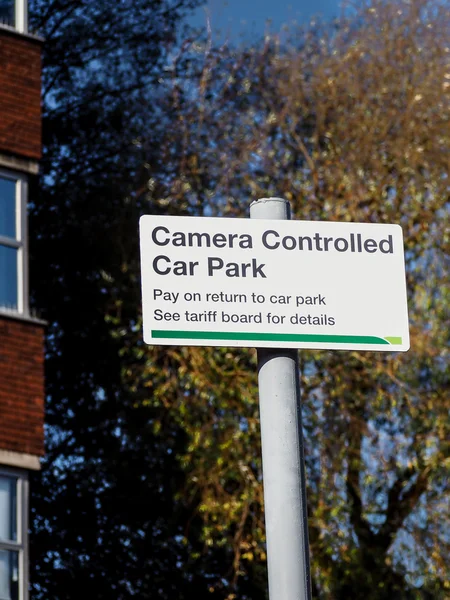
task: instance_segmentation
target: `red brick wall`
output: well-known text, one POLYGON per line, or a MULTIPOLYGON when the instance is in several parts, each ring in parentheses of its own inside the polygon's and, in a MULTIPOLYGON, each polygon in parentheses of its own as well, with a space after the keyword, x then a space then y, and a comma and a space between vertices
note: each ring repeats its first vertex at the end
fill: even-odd
POLYGON ((43 432, 44 416, 44 360, 43 341, 44 331, 41 325, 30 322, 0 317, 0 449, 37 455, 42 455, 44 451, 44 436, 43 432))
POLYGON ((41 46, 39 41, 22 36, 0 28, 0 152, 30 159, 39 159, 41 155, 41 46))

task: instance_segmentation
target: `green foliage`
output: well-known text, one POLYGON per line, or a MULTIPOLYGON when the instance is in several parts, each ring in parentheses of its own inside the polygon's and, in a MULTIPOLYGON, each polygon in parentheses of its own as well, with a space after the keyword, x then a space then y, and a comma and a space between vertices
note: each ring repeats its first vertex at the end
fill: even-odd
MULTIPOLYGON (((162 40, 137 47, 115 19, 119 44, 91 60, 66 65, 57 50, 48 53, 45 75, 58 91, 47 98, 44 173, 37 191, 31 226, 35 301, 50 322, 48 338, 48 456, 34 508, 35 598, 76 598, 87 588, 97 597, 265 599, 265 546, 255 353, 249 350, 144 347, 141 337, 137 219, 141 213, 246 216, 250 200, 271 195, 289 198, 297 219, 401 223, 405 239, 412 348, 405 354, 302 352, 300 360, 315 598, 442 600, 448 596, 449 411, 447 335, 448 298, 442 286, 448 241, 448 174, 450 68, 448 40, 450 15, 446 5, 426 0, 373 1, 333 26, 294 31, 282 41, 268 38, 255 48, 215 48, 208 42, 202 54, 187 45, 165 58, 162 40), (93 75, 98 62, 108 65, 103 74, 93 75)), ((71 44, 83 21, 57 37, 58 45, 71 44)), ((129 25, 139 29, 138 21, 131 15, 129 25)), ((94 9, 89 32, 99 15, 94 9)))
MULTIPOLYGON (((244 217, 250 200, 271 195, 289 198, 297 218, 400 223, 404 230, 412 344, 408 355, 349 353, 302 353, 302 375, 310 513, 310 533, 317 598, 446 598, 450 584, 446 566, 449 558, 448 518, 449 430, 447 295, 442 285, 448 240, 448 146, 450 142, 449 101, 450 84, 448 39, 450 14, 445 5, 424 0, 370 3, 331 30, 313 29, 293 33, 283 44, 267 37, 264 46, 239 50, 208 48, 197 88, 173 86, 172 104, 179 112, 160 149, 173 168, 173 177, 156 180, 157 192, 149 196, 158 206, 183 205, 193 212, 244 217), (173 139, 181 140, 173 153, 173 139)), ((264 537, 259 447, 252 428, 257 424, 256 406, 246 402, 254 374, 236 369, 236 383, 247 380, 237 398, 215 378, 224 358, 217 352, 184 349, 190 363, 189 412, 174 404, 170 408, 180 415, 191 442, 179 461, 191 476, 187 494, 199 494, 205 546, 212 548, 227 547, 235 550, 229 597, 242 597, 242 586, 252 575, 254 562, 264 562, 264 537)), ((247 356, 234 350, 232 356, 247 356)))
MULTIPOLYGON (((182 15, 198 3, 194 0, 177 3, 144 0, 119 2, 66 1, 35 2, 30 5, 32 27, 45 37, 43 74, 44 104, 44 152, 41 174, 30 193, 32 199, 30 229, 32 299, 48 322, 46 346, 47 428, 46 460, 32 483, 31 581, 34 598, 71 599, 87 595, 96 598, 203 597, 209 584, 195 569, 184 571, 191 550, 180 542, 189 515, 175 496, 186 478, 176 458, 185 446, 185 434, 171 417, 136 401, 135 390, 124 384, 122 371, 143 363, 143 353, 128 367, 127 345, 135 331, 140 300, 137 228, 139 191, 135 188, 136 174, 142 169, 143 151, 136 134, 152 125, 154 141, 163 127, 154 97, 158 86, 157 82, 176 37, 182 15), (163 420, 164 435, 158 435, 156 423, 163 420), (130 333, 124 344, 118 326, 130 333)), ((199 528, 194 520, 191 533, 199 528)), ((195 535, 190 547, 196 548, 195 535)))

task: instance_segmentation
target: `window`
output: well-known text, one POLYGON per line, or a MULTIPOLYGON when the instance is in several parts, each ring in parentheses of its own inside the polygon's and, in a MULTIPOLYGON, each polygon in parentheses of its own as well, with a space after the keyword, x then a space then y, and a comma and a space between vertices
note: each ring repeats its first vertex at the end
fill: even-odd
POLYGON ((4 24, 15 27, 15 4, 14 0, 0 0, 0 23, 4 24))
POLYGON ((4 309, 27 313, 26 246, 26 179, 0 171, 0 310, 4 309))
POLYGON ((28 482, 25 476, 11 471, 1 470, 0 475, 0 600, 28 600, 27 553, 27 530, 28 526, 27 519, 28 482))
POLYGON ((28 0, 0 0, 0 25, 6 25, 14 28, 23 33, 27 32, 27 24, 28 0))

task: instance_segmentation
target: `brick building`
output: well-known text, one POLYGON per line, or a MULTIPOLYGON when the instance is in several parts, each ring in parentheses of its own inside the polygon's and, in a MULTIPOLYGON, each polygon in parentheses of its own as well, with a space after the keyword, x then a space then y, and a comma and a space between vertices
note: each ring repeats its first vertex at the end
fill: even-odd
POLYGON ((44 324, 30 314, 28 293, 27 207, 29 178, 37 173, 41 150, 41 111, 40 107, 41 39, 28 33, 27 20, 27 0, 0 0, 0 600, 28 600, 28 562, 27 549, 28 509, 28 473, 39 468, 39 459, 43 452, 44 386, 43 359, 44 324))

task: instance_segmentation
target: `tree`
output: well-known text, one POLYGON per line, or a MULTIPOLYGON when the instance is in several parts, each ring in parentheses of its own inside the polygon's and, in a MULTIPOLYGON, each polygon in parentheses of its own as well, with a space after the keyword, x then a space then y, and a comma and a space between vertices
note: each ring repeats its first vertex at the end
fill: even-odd
MULTIPOLYGON (((250 199, 272 195, 288 197, 298 218, 400 223, 404 229, 412 347, 407 355, 351 353, 301 353, 304 404, 311 542, 316 598, 348 598, 444 598, 449 594, 448 479, 449 461, 447 331, 444 323, 449 301, 442 288, 448 232, 448 163, 446 149, 450 141, 449 104, 449 9, 444 3, 422 0, 386 2, 375 0, 329 28, 316 27, 293 34, 284 44, 268 38, 263 46, 239 49, 208 47, 197 88, 180 85, 174 64, 172 104, 180 112, 160 149, 171 168, 171 176, 150 172, 148 199, 152 206, 181 205, 194 214, 243 215, 250 199)), ((187 493, 201 497, 198 511, 203 521, 203 537, 207 548, 233 548, 229 570, 213 589, 225 588, 230 597, 246 598, 246 588, 265 559, 257 412, 253 375, 246 371, 255 362, 251 352, 183 350, 179 354, 182 387, 189 390, 189 412, 176 397, 170 407, 191 441, 187 453, 179 458, 191 477, 187 493)), ((154 369, 143 367, 142 381, 152 381, 154 369)))
MULTIPOLYGON (((139 297, 136 193, 134 183, 144 157, 137 136, 151 127, 155 151, 163 126, 155 98, 160 93, 158 83, 169 53, 176 51, 183 16, 198 3, 194 0, 173 3, 144 0, 116 3, 112 11, 110 2, 35 1, 30 6, 32 28, 45 36, 43 82, 44 124, 44 152, 41 174, 32 191, 31 222, 32 300, 49 324, 46 339, 47 425, 46 457, 42 473, 34 477, 32 500, 32 583, 34 598, 78 598, 87 592, 98 598, 201 596, 208 585, 183 571, 187 552, 180 540, 183 508, 174 495, 186 479, 175 458, 185 439, 177 423, 168 415, 163 421, 164 435, 157 436, 155 410, 135 403, 134 391, 122 383, 121 370, 127 362, 112 323, 118 311, 123 325, 134 331, 139 297), (133 261, 133 271, 126 270, 128 257, 133 261)), ((160 381, 174 370, 161 356, 154 359, 160 368, 160 381)))
MULTIPOLYGON (((34 508, 35 597, 72 598, 88 589, 98 597, 264 598, 266 589, 262 486, 254 351, 221 349, 145 348, 140 334, 137 218, 141 213, 243 216, 250 199, 273 194, 288 197, 298 218, 402 223, 404 229, 413 349, 406 355, 312 352, 301 354, 314 595, 319 598, 444 598, 449 584, 445 567, 448 551, 448 484, 448 374, 444 355, 446 301, 441 285, 445 255, 445 217, 448 206, 448 165, 445 152, 450 136, 448 114, 448 7, 428 0, 376 1, 330 28, 318 26, 292 34, 284 43, 269 38, 261 45, 239 49, 190 46, 172 51, 164 69, 147 72, 140 53, 109 49, 83 69, 85 60, 68 69, 60 62, 57 92, 48 98, 45 166, 33 212, 34 299, 50 323, 48 339, 48 458, 34 508), (147 75, 128 90, 122 64, 132 64, 147 75), (155 75, 159 87, 146 85, 155 75)), ((80 36, 70 21, 68 52, 80 36)), ((130 30, 141 24, 130 16, 130 30)))

